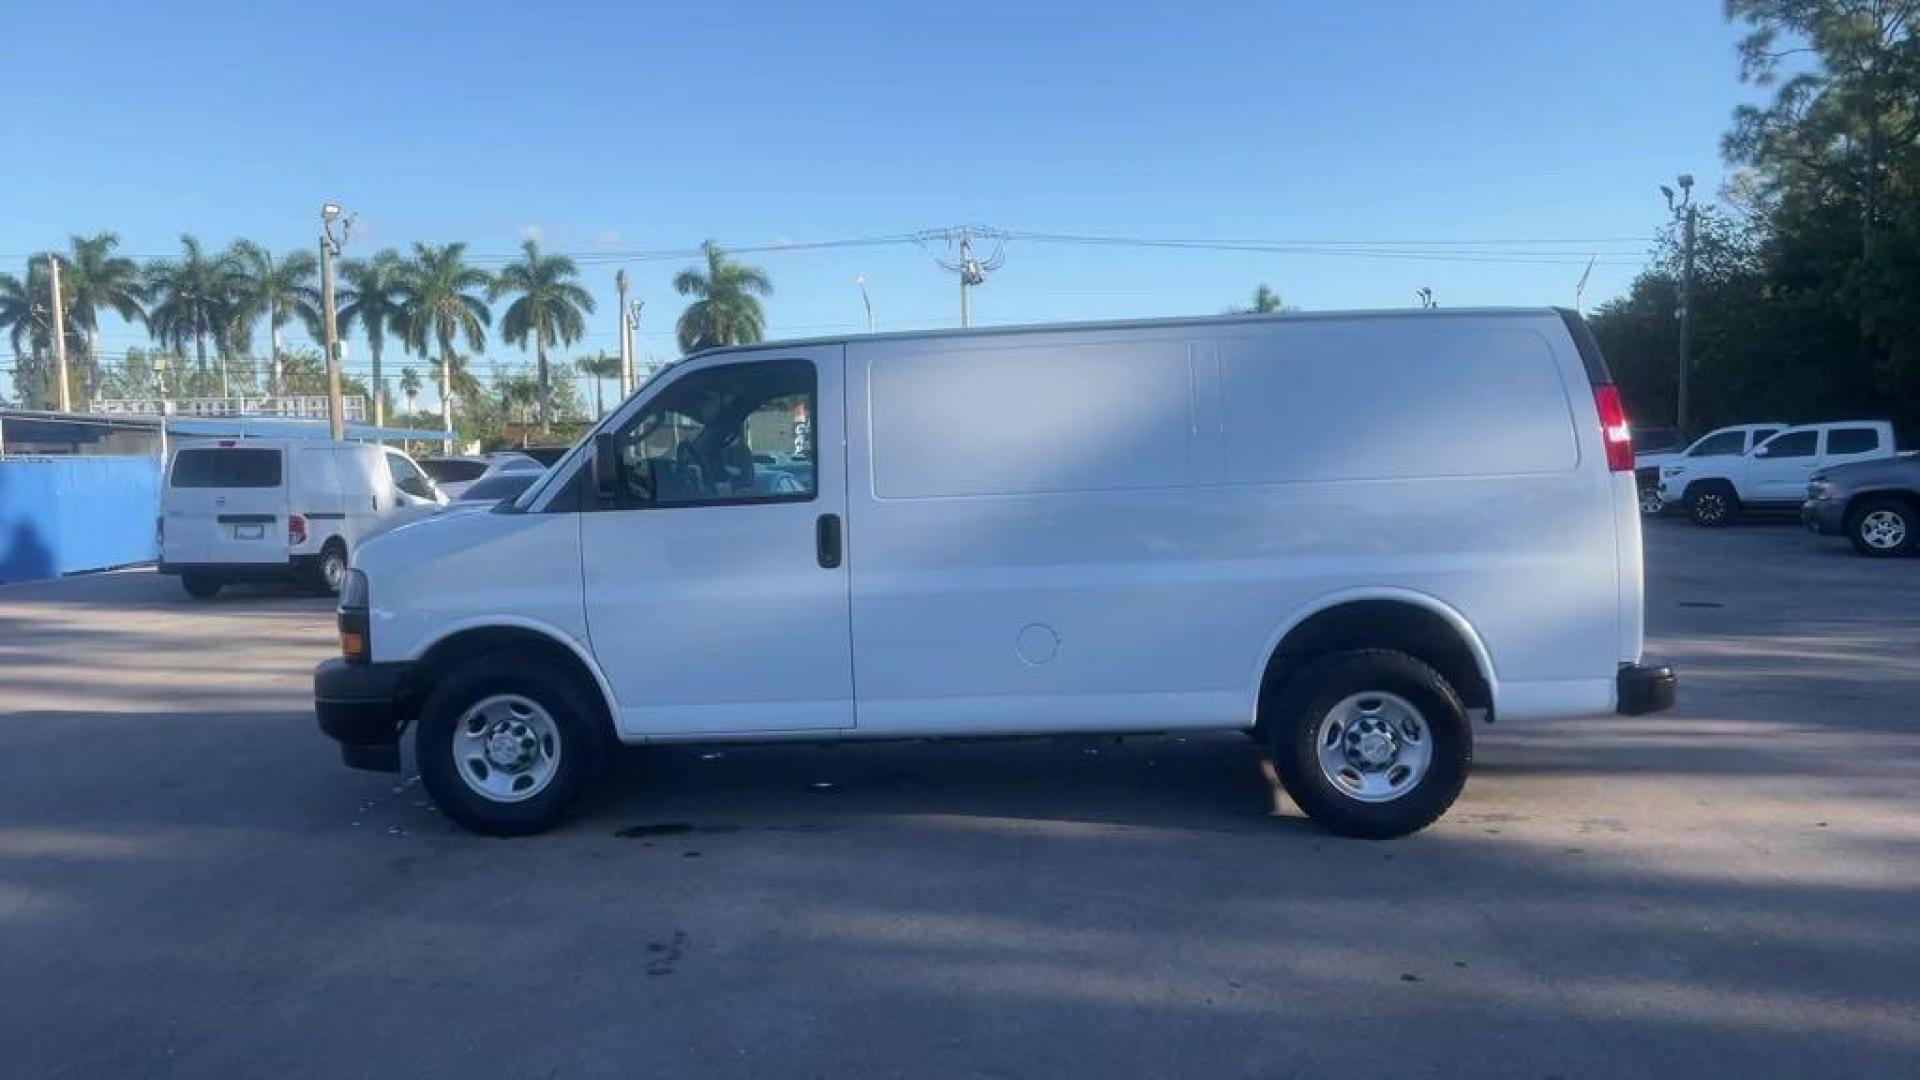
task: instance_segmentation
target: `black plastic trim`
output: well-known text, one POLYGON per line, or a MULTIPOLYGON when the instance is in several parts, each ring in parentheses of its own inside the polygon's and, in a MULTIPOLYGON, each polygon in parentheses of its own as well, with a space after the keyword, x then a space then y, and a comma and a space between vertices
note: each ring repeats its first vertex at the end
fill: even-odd
POLYGON ((218 524, 272 524, 278 519, 274 514, 220 514, 215 517, 218 524))
POLYGON ((1590 381, 1594 385, 1611 385, 1613 381, 1597 340, 1585 319, 1574 310, 1562 308, 1554 308, 1566 325, 1575 345, 1590 381))
POLYGON ((347 515, 343 512, 307 512, 303 516, 312 521, 337 520, 344 520, 347 515))
POLYGON ((315 712, 321 731, 341 745, 343 762, 351 767, 381 771, 399 770, 398 742, 409 718, 403 707, 402 687, 413 665, 405 662, 355 665, 335 657, 320 664, 314 671, 315 712))
POLYGON ((1641 715, 1670 709, 1675 702, 1677 691, 1677 676, 1672 666, 1627 664, 1621 666, 1617 676, 1617 712, 1623 715, 1641 715))

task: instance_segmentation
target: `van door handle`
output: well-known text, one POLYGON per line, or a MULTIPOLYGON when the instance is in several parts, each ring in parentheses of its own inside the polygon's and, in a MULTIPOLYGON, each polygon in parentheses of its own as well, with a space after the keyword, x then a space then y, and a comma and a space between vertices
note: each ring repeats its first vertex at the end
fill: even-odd
POLYGON ((816 520, 816 532, 817 560, 820 567, 829 569, 838 568, 842 563, 841 540, 841 520, 837 514, 822 514, 816 520))

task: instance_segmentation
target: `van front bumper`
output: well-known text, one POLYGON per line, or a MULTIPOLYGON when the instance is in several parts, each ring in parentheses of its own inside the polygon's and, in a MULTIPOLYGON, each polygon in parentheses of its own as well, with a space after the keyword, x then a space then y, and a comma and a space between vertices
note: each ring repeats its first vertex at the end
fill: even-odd
POLYGON ((403 690, 410 663, 354 664, 337 657, 323 662, 314 672, 315 711, 321 731, 340 744, 343 763, 353 768, 390 772, 400 771, 399 738, 411 717, 404 707, 403 690))
POLYGON ((1666 710, 1674 705, 1677 689, 1677 676, 1670 665, 1655 665, 1626 664, 1620 667, 1617 677, 1617 713, 1624 715, 1642 715, 1666 710))

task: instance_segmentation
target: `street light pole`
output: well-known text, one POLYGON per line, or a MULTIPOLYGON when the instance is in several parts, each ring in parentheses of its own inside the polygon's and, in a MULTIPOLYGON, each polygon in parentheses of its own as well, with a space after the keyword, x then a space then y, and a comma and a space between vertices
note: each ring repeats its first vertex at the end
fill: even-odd
POLYGON ((345 433, 344 411, 335 308, 333 261, 337 248, 332 232, 333 223, 341 214, 340 206, 327 202, 322 208, 323 231, 320 240, 320 252, 322 276, 322 312, 323 334, 328 383, 329 438, 335 441, 343 441, 345 433))
POLYGON ((66 346, 64 310, 60 275, 60 260, 57 254, 49 253, 51 307, 53 347, 57 372, 58 405, 61 412, 72 412, 66 346))
POLYGON ((1673 189, 1661 186, 1670 210, 1682 232, 1682 268, 1679 295, 1679 335, 1676 404, 1676 426, 1683 436, 1688 432, 1689 407, 1691 291, 1694 270, 1697 229, 1697 209, 1691 202, 1691 191, 1694 181, 1692 174, 1681 174, 1677 179, 1681 192, 1677 201, 1673 189))
POLYGON ((618 299, 618 312, 620 323, 620 331, 618 345, 620 364, 619 383, 622 401, 630 394, 633 388, 634 374, 630 316, 627 307, 628 276, 623 266, 616 273, 615 281, 618 299))

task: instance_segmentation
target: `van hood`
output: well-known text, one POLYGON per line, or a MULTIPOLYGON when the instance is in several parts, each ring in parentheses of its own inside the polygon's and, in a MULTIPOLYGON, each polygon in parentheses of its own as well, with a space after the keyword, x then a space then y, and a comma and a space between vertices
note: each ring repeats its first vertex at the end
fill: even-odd
POLYGON ((464 510, 442 506, 416 508, 391 514, 378 529, 363 539, 353 559, 354 565, 371 573, 392 568, 399 568, 438 558, 447 553, 484 543, 492 536, 517 530, 526 515, 464 510))

